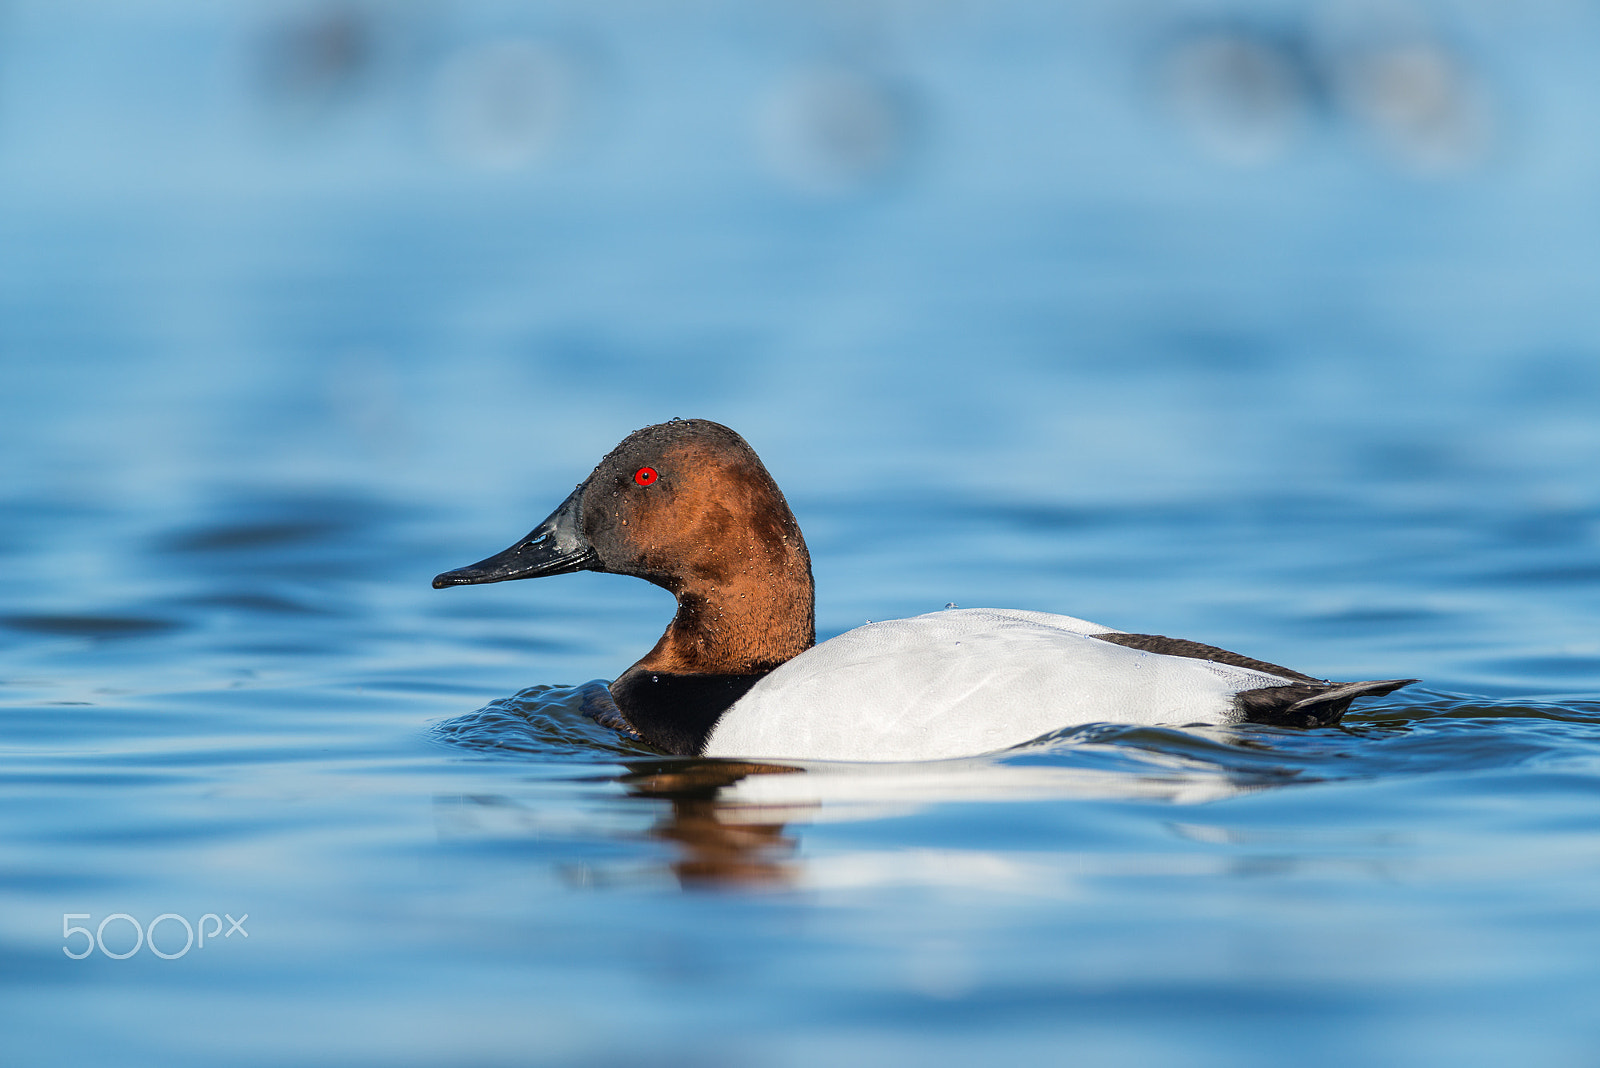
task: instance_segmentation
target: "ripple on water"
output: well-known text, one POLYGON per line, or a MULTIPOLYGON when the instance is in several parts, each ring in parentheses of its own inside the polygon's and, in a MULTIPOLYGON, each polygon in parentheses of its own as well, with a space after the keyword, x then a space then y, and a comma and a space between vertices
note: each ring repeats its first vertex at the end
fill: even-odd
POLYGON ((0 616, 0 624, 11 629, 38 635, 101 638, 130 637, 157 634, 182 628, 183 624, 169 619, 144 616, 87 615, 73 614, 28 614, 0 616))
POLYGON ((1043 797, 1102 797, 1195 803, 1286 787, 1392 777, 1515 769, 1552 760, 1600 760, 1600 710, 1584 700, 1490 700, 1418 689, 1402 702, 1391 702, 1350 717, 1338 728, 1307 731, 1261 725, 1163 727, 1093 724, 1064 729, 1003 753, 917 765, 798 762, 784 768, 664 756, 593 721, 583 709, 606 691, 599 680, 572 687, 536 686, 434 727, 437 739, 485 755, 601 762, 626 761, 633 790, 657 797, 718 797, 727 805, 831 806, 830 820, 883 816, 872 804, 932 803, 943 800, 1025 800, 1043 797), (779 770, 806 774, 779 782, 759 773, 779 770), (1550 720, 1562 721, 1569 729, 1551 731, 1550 720))
POLYGON ((297 520, 293 521, 232 523, 205 526, 171 535, 161 541, 159 548, 175 553, 234 551, 248 551, 280 546, 316 542, 344 532, 349 524, 330 520, 297 520))
POLYGON ((656 756, 655 751, 595 722, 583 709, 603 695, 609 704, 609 694, 603 681, 594 680, 575 686, 535 685, 507 698, 498 699, 471 713, 447 720, 433 727, 434 736, 443 741, 485 755, 551 757, 585 761, 614 761, 617 756, 656 756))
POLYGON ((333 609, 277 593, 252 590, 236 590, 220 593, 181 598, 176 603, 199 608, 230 610, 245 613, 278 616, 324 615, 333 614, 333 609))

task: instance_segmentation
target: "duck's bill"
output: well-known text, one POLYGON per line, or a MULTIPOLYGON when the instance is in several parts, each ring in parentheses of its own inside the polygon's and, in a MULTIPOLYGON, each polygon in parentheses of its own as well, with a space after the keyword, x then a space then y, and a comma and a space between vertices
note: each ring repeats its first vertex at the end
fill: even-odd
POLYGON ((599 562, 598 556, 582 532, 581 519, 582 489, 576 490, 542 523, 516 544, 500 553, 468 566, 441 574, 433 579, 432 586, 437 589, 466 584, 477 584, 564 574, 595 568, 599 562))

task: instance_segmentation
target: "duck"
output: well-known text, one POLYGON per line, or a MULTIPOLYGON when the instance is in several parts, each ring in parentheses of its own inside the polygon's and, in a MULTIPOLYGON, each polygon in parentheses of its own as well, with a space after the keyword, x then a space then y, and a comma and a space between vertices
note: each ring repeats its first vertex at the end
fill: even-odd
POLYGON ((1184 726, 1253 723, 1302 728, 1335 726, 1356 698, 1385 695, 1418 679, 1333 682, 1194 641, 1122 631, 1069 616, 1019 609, 956 608, 864 625, 817 644, 812 563, 801 529, 780 488, 750 445, 735 431, 707 419, 678 419, 640 429, 624 438, 540 525, 505 551, 433 578, 434 589, 591 571, 639 577, 674 594, 677 612, 654 647, 606 687, 613 705, 595 718, 677 756, 803 761, 931 761, 1001 752, 1062 730, 1093 723, 1184 726))

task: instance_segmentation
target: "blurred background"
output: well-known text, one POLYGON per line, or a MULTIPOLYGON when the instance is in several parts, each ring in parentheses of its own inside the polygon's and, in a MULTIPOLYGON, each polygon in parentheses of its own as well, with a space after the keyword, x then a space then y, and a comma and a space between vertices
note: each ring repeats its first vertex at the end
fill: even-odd
MULTIPOLYGON (((768 461, 814 538, 838 532, 818 558, 826 631, 885 612, 849 595, 846 553, 1006 505, 1064 545, 1075 509, 1183 504, 1191 513, 1106 565, 1156 583, 1106 600, 985 581, 954 591, 981 604, 1028 593, 1055 610, 1111 613, 1217 634, 1217 590, 1157 579, 1206 530, 1248 550, 1239 577, 1276 549, 1333 585, 1374 579, 1376 606, 1331 590, 1329 612, 1411 612, 1424 597, 1454 613, 1426 569, 1500 546, 1519 596, 1532 581, 1554 599, 1485 607, 1476 624, 1499 637, 1548 623, 1537 657, 1579 657, 1563 674, 1600 678, 1600 646, 1588 643, 1600 453, 1599 128, 1591 53, 1600 14, 1583 5, 1452 2, 799 2, 670 4, 304 0, 229 4, 10 0, 0 8, 0 425, 3 489, 19 525, 88 506, 144 527, 109 544, 93 522, 54 527, 27 544, 98 560, 173 526, 245 514, 270 522, 324 522, 326 508, 382 505, 436 523, 406 582, 486 554, 532 526, 628 430, 675 416, 711 417, 739 429, 768 461), (1340 520, 1398 537, 1383 575, 1370 552, 1328 570, 1340 520)), ((1479 687, 1512 684, 1501 674, 1449 661, 1390 670, 1479 687)), ((64 597, 59 580, 15 592, 36 616, 64 597)), ((920 593, 896 612, 958 598, 920 593)), ((871 552, 859 571, 894 581, 871 552)))
POLYGON ((1448 476, 1465 492, 1546 502, 1584 495, 1597 457, 1594 269, 1600 153, 1590 56, 1600 14, 1576 3, 1114 2, 431 3, 426 0, 9 2, 0 8, 0 431, 10 492, 143 501, 217 484, 364 485, 407 496, 480 500, 550 464, 573 476, 629 429, 676 415, 716 417, 746 432, 795 492, 972 482, 1041 497, 1171 496, 1245 483, 1299 488, 1354 481, 1424 493, 1448 476))

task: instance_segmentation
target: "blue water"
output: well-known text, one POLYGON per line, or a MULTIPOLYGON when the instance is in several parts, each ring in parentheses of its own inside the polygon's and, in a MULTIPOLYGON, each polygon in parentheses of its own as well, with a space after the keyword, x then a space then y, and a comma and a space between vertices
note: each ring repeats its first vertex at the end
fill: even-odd
POLYGON ((0 11, 0 663, 0 1061, 24 1065, 1053 1063, 1167 1065, 1596 1063, 1600 1047, 1600 204, 1594 13, 1571 7, 1026 4, 988 5, 383 5, 13 2, 0 11), (591 574, 434 592, 430 577, 502 549, 544 517, 624 433, 674 416, 716 418, 743 433, 786 491, 812 548, 821 634, 954 603, 1061 611, 1123 629, 1186 636, 1332 678, 1422 678, 1326 730, 1079 727, 1007 754, 945 764, 759 775, 657 755, 582 716, 585 684, 614 677, 654 642, 671 598, 636 580, 591 574))

